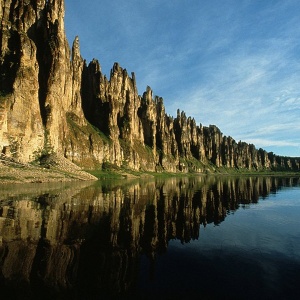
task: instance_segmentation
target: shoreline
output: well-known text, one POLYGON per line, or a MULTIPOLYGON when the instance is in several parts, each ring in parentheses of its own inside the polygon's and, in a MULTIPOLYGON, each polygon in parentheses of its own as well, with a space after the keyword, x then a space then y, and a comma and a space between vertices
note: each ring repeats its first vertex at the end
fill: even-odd
POLYGON ((42 165, 31 163, 23 163, 9 159, 0 159, 0 184, 38 183, 61 182, 65 182, 77 180, 84 181, 93 180, 97 181, 96 177, 82 170, 82 169, 66 159, 55 155, 52 155, 49 159, 46 164, 42 165))
POLYGON ((181 177, 204 176, 222 176, 226 177, 231 176, 257 176, 300 177, 300 172, 290 172, 263 170, 265 171, 256 171, 229 169, 226 170, 222 169, 216 169, 215 172, 191 173, 181 173, 159 172, 135 171, 121 168, 112 170, 86 170, 82 169, 66 159, 59 158, 55 157, 45 166, 30 164, 24 164, 17 162, 0 160, 0 186, 4 184, 40 183, 60 182, 101 180, 114 179, 137 179, 158 178, 181 177))

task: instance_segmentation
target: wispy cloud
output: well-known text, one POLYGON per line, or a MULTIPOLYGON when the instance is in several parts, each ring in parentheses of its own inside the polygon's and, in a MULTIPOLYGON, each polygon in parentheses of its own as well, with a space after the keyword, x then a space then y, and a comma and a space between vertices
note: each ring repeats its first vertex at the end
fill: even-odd
POLYGON ((81 1, 75 4, 70 0, 66 0, 72 14, 77 14, 77 20, 67 27, 73 31, 81 31, 83 36, 82 51, 90 57, 98 57, 105 72, 108 73, 114 61, 120 62, 123 67, 135 72, 140 94, 149 84, 157 95, 164 97, 167 113, 175 115, 178 107, 204 125, 215 124, 227 135, 256 144, 260 147, 273 147, 275 153, 282 148, 287 154, 286 145, 300 156, 298 133, 300 129, 300 92, 299 88, 300 76, 300 7, 297 0, 275 1, 270 2, 264 1, 234 0, 222 2, 215 0, 205 3, 196 0, 154 1, 146 2, 135 0, 130 2, 105 0, 100 3, 91 0, 81 1), (82 12, 76 10, 77 4, 82 12))
MULTIPOLYGON (((293 147, 300 148, 300 142, 298 141, 299 142, 284 141, 280 140, 262 139, 252 139, 248 141, 250 142, 249 143, 257 144, 261 146, 259 147, 270 147, 274 146, 279 147, 293 147)), ((247 138, 245 141, 247 142, 247 138)))

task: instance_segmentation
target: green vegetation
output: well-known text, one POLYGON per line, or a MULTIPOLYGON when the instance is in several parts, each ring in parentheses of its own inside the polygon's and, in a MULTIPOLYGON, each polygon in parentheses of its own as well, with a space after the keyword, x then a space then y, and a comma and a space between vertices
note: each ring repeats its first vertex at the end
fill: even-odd
POLYGON ((44 144, 43 148, 40 148, 33 153, 34 155, 34 160, 32 163, 32 164, 36 164, 36 163, 40 164, 43 160, 47 159, 50 155, 54 153, 54 150, 52 145, 51 147, 51 142, 49 136, 49 130, 45 128, 44 129, 44 144))
POLYGON ((95 126, 91 124, 88 121, 87 124, 88 129, 92 130, 98 134, 98 135, 102 140, 104 142, 108 144, 112 144, 112 140, 99 129, 95 126))
POLYGON ((126 167, 122 166, 123 167, 119 167, 109 162, 104 162, 102 165, 102 169, 90 170, 84 170, 87 172, 91 174, 99 179, 122 179, 130 177, 142 177, 150 173, 148 172, 143 172, 135 171, 126 167))
POLYGON ((12 181, 16 180, 16 177, 12 176, 2 175, 4 176, 0 176, 0 181, 3 180, 8 180, 12 181))
MULTIPOLYGON (((135 177, 139 178, 148 177, 162 178, 177 177, 181 177, 183 176, 188 177, 209 175, 216 176, 296 176, 300 176, 300 172, 278 172, 267 170, 262 170, 258 171, 245 169, 235 169, 223 167, 218 168, 211 166, 208 167, 203 164, 199 165, 203 168, 203 172, 197 172, 192 169, 188 172, 176 172, 176 173, 164 171, 160 172, 141 171, 137 171, 124 167, 118 167, 108 162, 105 162, 102 167, 102 169, 94 170, 84 170, 93 175, 99 179, 121 179, 135 177)), ((186 162, 188 164, 192 162, 186 162)))
POLYGON ((111 144, 112 142, 110 138, 106 135, 99 129, 95 126, 90 123, 86 120, 87 124, 86 126, 82 126, 78 124, 77 124, 76 120, 78 120, 78 117, 73 113, 68 112, 67 114, 66 112, 66 118, 69 125, 71 129, 75 132, 80 132, 84 134, 85 136, 89 136, 89 134, 96 134, 100 137, 103 142, 107 144, 111 144))
POLYGON ((113 171, 93 170, 84 170, 99 179, 123 179, 124 177, 123 175, 113 171))
MULTIPOLYGON (((138 154, 138 155, 141 160, 151 161, 152 159, 152 162, 154 158, 153 154, 153 151, 149 146, 145 145, 140 141, 138 140, 134 140, 133 146, 130 145, 129 142, 123 139, 119 139, 119 142, 122 148, 124 155, 125 160, 131 158, 130 156, 133 150, 134 151, 138 154)), ((126 161, 125 164, 126 166, 126 161)))
POLYGON ((266 169, 261 169, 257 170, 253 169, 251 170, 244 168, 236 168, 220 167, 215 170, 214 174, 219 175, 235 175, 239 176, 242 175, 261 176, 259 175, 268 176, 300 176, 300 172, 288 171, 277 171, 266 169))

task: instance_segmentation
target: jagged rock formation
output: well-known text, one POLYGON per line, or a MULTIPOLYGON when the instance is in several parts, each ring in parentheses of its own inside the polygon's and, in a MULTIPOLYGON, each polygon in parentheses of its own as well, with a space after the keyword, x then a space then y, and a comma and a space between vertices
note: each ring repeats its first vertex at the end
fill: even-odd
POLYGON ((233 138, 224 136, 216 126, 204 127, 196 124, 195 120, 179 111, 174 119, 166 114, 162 98, 153 95, 152 89, 148 87, 141 97, 138 93, 134 73, 130 75, 116 63, 113 67, 109 79, 102 73, 99 62, 95 59, 87 65, 81 56, 78 36, 76 37, 70 50, 64 30, 64 0, 21 1, 17 0, 2 0, 0 6, 0 18, 1 22, 0 43, 0 152, 24 162, 30 161, 42 153, 55 152, 86 168, 100 168, 106 163, 137 170, 184 172, 193 171, 197 172, 212 171, 219 167, 256 170, 267 169, 300 171, 300 159, 277 156, 242 142, 236 142, 233 138))

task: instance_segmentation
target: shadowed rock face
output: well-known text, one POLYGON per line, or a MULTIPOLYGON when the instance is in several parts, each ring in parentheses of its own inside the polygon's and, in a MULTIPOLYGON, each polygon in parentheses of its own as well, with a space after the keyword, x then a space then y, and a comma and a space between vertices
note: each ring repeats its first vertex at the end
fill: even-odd
POLYGON ((0 19, 1 23, 0 44, 0 151, 21 161, 27 162, 32 160, 42 152, 53 151, 68 158, 77 164, 89 168, 99 167, 108 162, 112 164, 137 170, 185 172, 191 171, 202 172, 221 167, 231 168, 289 170, 300 170, 300 158, 280 157, 242 142, 236 142, 233 138, 224 136, 216 126, 205 127, 178 110, 177 116, 173 118, 166 114, 162 98, 154 96, 149 86, 141 97, 138 93, 134 74, 128 75, 127 71, 115 63, 111 71, 109 80, 102 72, 99 62, 95 59, 87 65, 81 56, 78 36, 74 40, 71 51, 66 38, 64 26, 64 0, 19 1, 15 0, 2 0, 0 6, 0 19))

